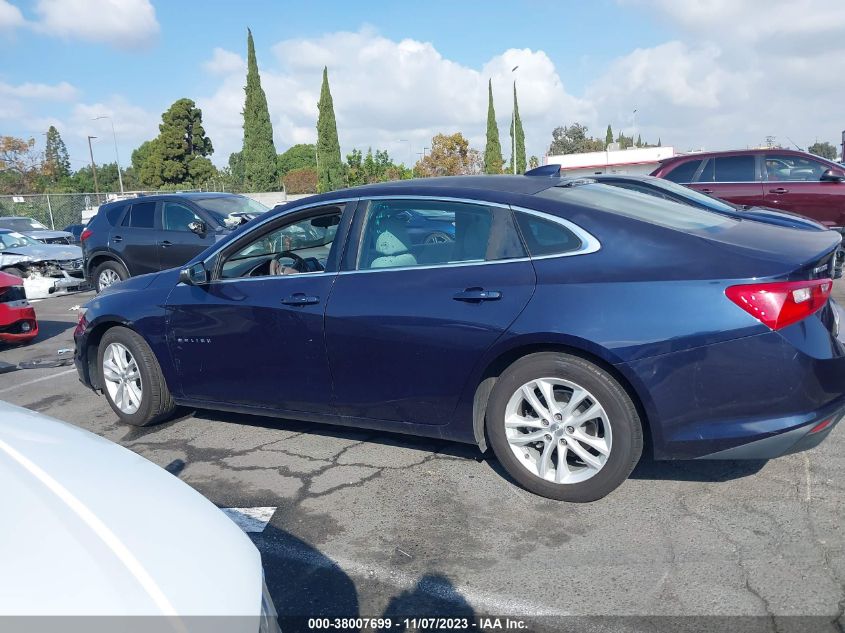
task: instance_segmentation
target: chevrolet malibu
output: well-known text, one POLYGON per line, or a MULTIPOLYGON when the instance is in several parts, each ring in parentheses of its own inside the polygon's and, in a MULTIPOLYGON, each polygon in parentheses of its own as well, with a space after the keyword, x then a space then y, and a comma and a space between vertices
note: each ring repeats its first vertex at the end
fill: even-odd
POLYGON ((758 220, 728 216, 588 180, 560 179, 557 168, 544 166, 523 176, 468 176, 387 183, 329 193, 281 206, 221 240, 184 267, 130 279, 111 287, 90 302, 77 327, 75 361, 83 384, 103 393, 120 420, 142 426, 168 418, 178 405, 276 416, 455 440, 491 448, 513 479, 534 493, 561 500, 589 502, 610 493, 628 477, 648 442, 656 459, 766 459, 818 445, 845 413, 845 337, 840 334, 841 309, 832 301, 830 272, 841 235, 831 231, 806 231, 758 220), (448 216, 455 225, 447 240, 412 240, 407 223, 418 214, 448 216))

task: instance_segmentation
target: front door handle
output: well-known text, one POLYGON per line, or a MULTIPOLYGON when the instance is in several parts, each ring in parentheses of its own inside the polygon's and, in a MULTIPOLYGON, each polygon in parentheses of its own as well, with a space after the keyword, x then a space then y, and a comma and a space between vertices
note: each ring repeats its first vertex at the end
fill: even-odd
POLYGON ((172 242, 168 241, 170 240, 166 240, 161 242, 160 241, 160 245, 165 248, 168 247, 172 246, 172 242))
POLYGON ((769 193, 780 194, 785 194, 789 192, 790 191, 786 188, 782 187, 777 187, 779 188, 771 189, 770 188, 769 193))
POLYGON ((465 290, 457 293, 453 297, 454 301, 475 302, 492 301, 501 299, 502 295, 501 291, 490 290, 486 290, 482 288, 469 288, 465 290))
POLYGON ((282 304, 294 306, 302 306, 316 304, 320 301, 319 297, 306 295, 302 293, 295 293, 282 300, 282 304))
POLYGON ((709 188, 704 188, 700 190, 700 191, 706 194, 710 194, 713 193, 713 190, 709 188))

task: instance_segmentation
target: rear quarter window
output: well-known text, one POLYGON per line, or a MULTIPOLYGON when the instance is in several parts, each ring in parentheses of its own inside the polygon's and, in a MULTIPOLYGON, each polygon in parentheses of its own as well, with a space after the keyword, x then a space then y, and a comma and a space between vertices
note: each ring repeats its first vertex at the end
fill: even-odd
POLYGON ((124 212, 128 205, 115 205, 105 209, 105 213, 104 214, 108 223, 112 226, 116 226, 119 222, 124 212))
POLYGON ((664 177, 666 179, 678 183, 688 183, 692 182, 695 174, 701 164, 702 160, 689 160, 681 163, 669 171, 664 177))
POLYGON ((534 257, 541 256, 562 254, 579 250, 583 244, 581 239, 573 232, 558 222, 523 212, 516 212, 515 215, 517 223, 530 255, 534 257))

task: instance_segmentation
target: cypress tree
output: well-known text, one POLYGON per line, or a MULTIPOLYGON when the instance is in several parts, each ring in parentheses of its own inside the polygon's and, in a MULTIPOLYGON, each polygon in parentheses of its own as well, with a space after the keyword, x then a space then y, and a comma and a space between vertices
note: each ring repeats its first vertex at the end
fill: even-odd
POLYGON ((248 65, 245 91, 246 95, 243 113, 244 121, 244 137, 242 155, 245 191, 273 191, 279 188, 276 154, 273 138, 273 132, 265 93, 261 87, 260 78, 251 30, 248 29, 248 65))
POLYGON ((607 127, 605 143, 605 147, 606 147, 614 142, 613 132, 610 123, 607 127))
POLYGON ((641 135, 638 134, 637 140, 636 143, 636 147, 642 147, 643 143, 642 142, 641 135))
POLYGON ((659 137, 657 145, 658 147, 662 147, 662 142, 660 138, 659 137))
POLYGON ((317 137, 318 187, 320 193, 338 189, 344 187, 344 171, 342 163, 332 96, 331 95, 328 81, 327 68, 324 66, 320 98, 318 104, 317 137))
POLYGON ((486 145, 484 157, 484 169, 486 174, 501 174, 503 165, 499 134, 493 102, 492 89, 492 80, 488 80, 488 105, 487 128, 486 145))
POLYGON ((526 163, 525 140, 524 131, 519 113, 516 86, 514 81, 514 97, 513 110, 514 114, 510 125, 511 145, 512 149, 511 160, 511 172, 513 172, 514 159, 516 162, 516 173, 523 174, 526 169, 526 163), (516 129, 514 139, 514 125, 516 129), (514 149, 516 155, 514 158, 514 149))

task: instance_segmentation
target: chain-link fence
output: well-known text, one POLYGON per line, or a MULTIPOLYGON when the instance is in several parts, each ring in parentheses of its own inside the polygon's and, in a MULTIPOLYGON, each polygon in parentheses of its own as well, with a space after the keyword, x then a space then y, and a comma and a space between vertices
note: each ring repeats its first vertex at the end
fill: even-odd
MULTIPOLYGON (((134 192, 123 195, 116 193, 62 193, 15 195, 0 195, 0 217, 18 216, 34 218, 51 229, 62 230, 70 224, 85 224, 96 212, 99 205, 111 200, 138 195, 160 193, 153 191, 134 192)), ((194 189, 185 191, 199 191, 199 189, 194 189)))

